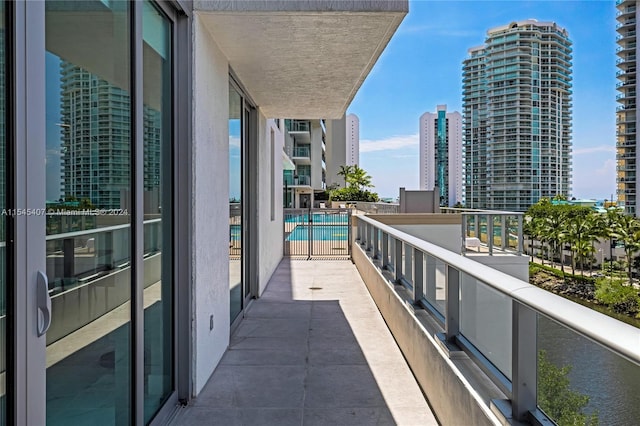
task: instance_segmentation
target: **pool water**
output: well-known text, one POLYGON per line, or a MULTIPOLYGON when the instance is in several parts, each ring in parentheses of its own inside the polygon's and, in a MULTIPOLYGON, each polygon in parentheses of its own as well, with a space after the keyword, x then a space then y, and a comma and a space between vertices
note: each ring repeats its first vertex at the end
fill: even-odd
MULTIPOLYGON (((348 226, 334 225, 336 226, 312 226, 312 239, 315 241, 346 241, 348 238, 348 226)), ((287 241, 308 241, 309 235, 309 225, 298 225, 287 238, 287 241)))
MULTIPOLYGON (((312 216, 313 223, 334 224, 344 224, 348 223, 348 215, 344 214, 333 214, 317 213, 313 213, 312 216)), ((309 218, 308 213, 303 215, 287 216, 285 220, 286 223, 307 223, 309 218)))

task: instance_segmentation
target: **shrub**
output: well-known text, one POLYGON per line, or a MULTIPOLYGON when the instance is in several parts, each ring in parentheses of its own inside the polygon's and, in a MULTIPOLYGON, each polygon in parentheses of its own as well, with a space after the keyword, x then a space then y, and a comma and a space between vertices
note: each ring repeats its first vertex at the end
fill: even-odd
POLYGON ((640 297, 637 289, 631 286, 624 286, 623 283, 627 280, 614 280, 612 281, 608 278, 601 278, 596 281, 596 291, 595 296, 598 302, 609 306, 618 313, 635 315, 640 312, 640 297))
POLYGON ((341 188, 331 191, 331 197, 330 197, 332 201, 356 201, 371 202, 375 202, 379 201, 378 194, 367 190, 362 190, 355 187, 349 187, 345 188, 341 188))

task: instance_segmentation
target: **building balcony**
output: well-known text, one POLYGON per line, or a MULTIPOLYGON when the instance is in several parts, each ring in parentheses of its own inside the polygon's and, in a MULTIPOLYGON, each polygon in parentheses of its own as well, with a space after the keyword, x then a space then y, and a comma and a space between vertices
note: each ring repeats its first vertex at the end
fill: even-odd
POLYGON ((210 423, 213 419, 223 425, 256 424, 279 426, 287 424, 350 425, 387 424, 436 426, 438 423, 356 267, 349 260, 319 261, 292 260, 285 258, 279 265, 262 296, 248 307, 246 317, 231 337, 229 347, 204 389, 192 405, 182 409, 171 424, 189 426, 210 423))
POLYGON ((622 58, 618 58, 616 61, 616 65, 620 66, 621 65, 631 63, 635 63, 636 61, 636 56, 634 55, 629 55, 622 58))
POLYGON ((285 175, 284 178, 283 184, 289 187, 311 187, 311 177, 308 175, 285 175))
POLYGON ((172 425, 200 424, 216 415, 224 424, 261 422, 265 424, 437 424, 473 425, 514 424, 518 421, 549 422, 537 405, 538 356, 544 349, 549 359, 559 358, 572 365, 571 384, 582 383, 581 392, 601 401, 600 418, 610 421, 636 407, 626 396, 617 375, 622 372, 631 384, 640 379, 640 355, 637 347, 638 329, 533 286, 515 276, 497 270, 514 260, 527 280, 529 258, 514 251, 503 254, 497 246, 491 255, 481 234, 509 235, 512 222, 519 223, 514 229, 523 229, 517 213, 486 212, 463 212, 486 217, 468 224, 459 214, 446 215, 448 222, 426 224, 426 215, 360 215, 353 217, 352 261, 295 261, 285 258, 274 273, 263 295, 248 306, 245 319, 232 335, 230 344, 213 376, 193 404, 180 410, 172 425), (479 243, 461 231, 462 223, 477 226, 479 243), (598 388, 593 376, 612 382, 612 388, 598 388), (602 366, 612 363, 619 369, 608 375, 602 374, 602 366))
POLYGON ((299 146, 293 148, 292 158, 296 164, 311 164, 311 151, 309 146, 299 146))

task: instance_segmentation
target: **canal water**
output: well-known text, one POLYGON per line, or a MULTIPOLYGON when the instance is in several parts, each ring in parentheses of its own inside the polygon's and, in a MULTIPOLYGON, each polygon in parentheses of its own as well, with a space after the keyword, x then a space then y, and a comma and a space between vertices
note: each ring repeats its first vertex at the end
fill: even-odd
MULTIPOLYGON (((539 316, 538 323, 538 348, 546 350, 549 361, 558 366, 570 365, 572 369, 569 375, 571 386, 573 390, 589 396, 590 400, 585 412, 597 411, 600 425, 615 426, 629 426, 640 425, 640 368, 629 362, 613 354, 600 346, 544 317, 539 316)), ((640 340, 638 349, 640 352, 640 340)))

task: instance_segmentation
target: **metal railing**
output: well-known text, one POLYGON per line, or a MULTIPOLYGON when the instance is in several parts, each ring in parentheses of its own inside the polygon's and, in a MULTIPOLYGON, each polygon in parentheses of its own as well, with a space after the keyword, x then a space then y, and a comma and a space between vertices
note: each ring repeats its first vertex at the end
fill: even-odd
POLYGON ((510 399, 513 416, 516 420, 524 420, 537 410, 537 360, 538 355, 536 334, 539 315, 550 319, 561 326, 598 344, 614 354, 640 367, 640 330, 487 266, 373 220, 369 216, 355 216, 356 240, 381 269, 392 272, 391 280, 410 289, 414 303, 434 316, 444 328, 443 339, 463 348, 504 392, 510 399))
POLYGON ((509 252, 520 255, 524 250, 524 242, 523 223, 524 213, 518 212, 456 208, 442 207, 440 212, 462 214, 461 245, 461 253, 465 253, 467 248, 472 247, 486 247, 488 254, 493 255, 495 249, 499 249, 502 253, 509 252))
POLYGON ((293 157, 299 157, 306 158, 310 157, 310 148, 305 146, 306 147, 294 147, 293 152, 293 157))

